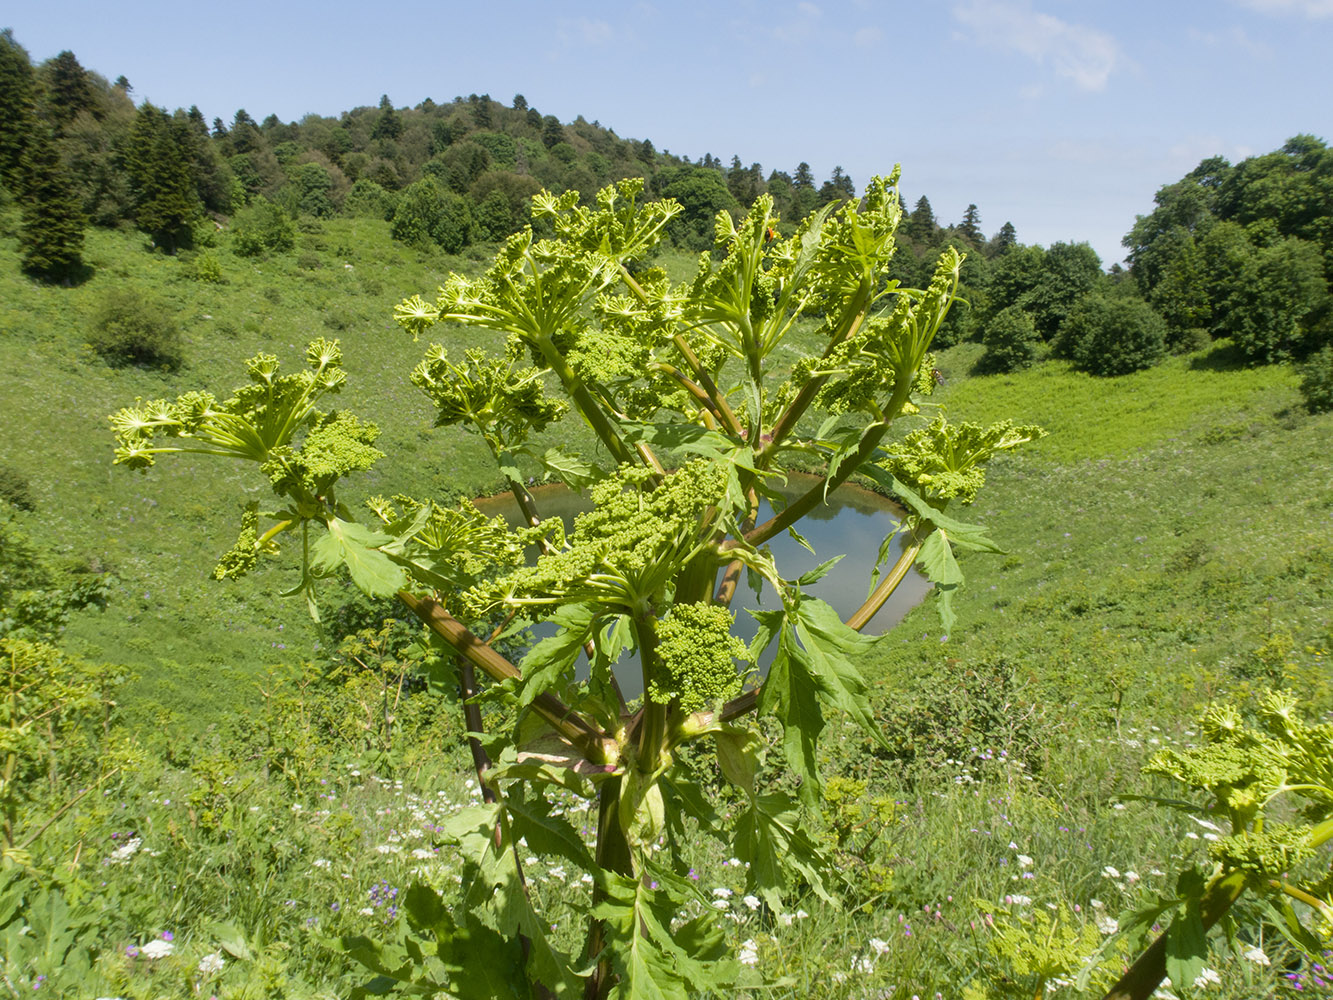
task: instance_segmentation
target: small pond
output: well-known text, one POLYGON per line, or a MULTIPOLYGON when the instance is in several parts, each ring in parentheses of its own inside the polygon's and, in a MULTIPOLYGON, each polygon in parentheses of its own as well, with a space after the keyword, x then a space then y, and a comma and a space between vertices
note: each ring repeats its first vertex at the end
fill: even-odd
MULTIPOLYGON (((782 575, 791 580, 840 553, 846 554, 825 577, 809 588, 809 592, 832 605, 845 619, 868 597, 870 576, 881 541, 893 530, 902 513, 894 504, 870 490, 844 485, 796 526, 817 553, 813 555, 786 532, 769 542, 782 575)), ((913 569, 863 631, 869 635, 888 631, 929 592, 930 583, 913 569)), ((586 498, 561 486, 537 487, 533 492, 542 517, 560 516, 571 530, 574 516, 591 506, 586 498)), ((742 581, 732 606, 738 613, 734 631, 748 643, 756 631, 754 620, 743 609, 778 607, 776 596, 767 582, 758 598, 742 581)), ((508 493, 473 501, 487 516, 503 516, 512 524, 523 523, 515 501, 508 493)), ((782 492, 789 497, 798 496, 819 481, 813 476, 793 474, 782 492)), ((627 698, 638 696, 641 685, 637 679, 618 673, 627 698)), ((887 571, 902 550, 902 536, 895 539, 889 559, 881 571, 887 571)), ((767 502, 761 508, 760 523, 772 515, 767 502)))

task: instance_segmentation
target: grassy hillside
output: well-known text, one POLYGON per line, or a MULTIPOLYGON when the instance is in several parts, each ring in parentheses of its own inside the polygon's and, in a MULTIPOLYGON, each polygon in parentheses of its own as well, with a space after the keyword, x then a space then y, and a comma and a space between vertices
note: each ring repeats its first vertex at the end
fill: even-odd
MULTIPOLYGON (((363 490, 483 491, 495 478, 460 435, 430 428, 431 412, 405 378, 422 351, 388 322, 392 303, 478 261, 405 251, 379 222, 333 220, 303 229, 295 253, 250 262, 216 249, 225 283, 193 280, 189 262, 147 254, 136 234, 91 231, 92 280, 74 289, 42 287, 17 277, 12 215, 0 218, 0 460, 30 478, 36 511, 12 515, 30 536, 69 564, 116 574, 108 610, 75 616, 67 646, 134 670, 104 751, 121 767, 35 847, 34 865, 66 870, 64 926, 98 953, 91 972, 31 956, 28 940, 9 940, 16 983, 57 995, 339 997, 365 978, 335 946, 339 935, 388 935, 399 920, 396 893, 418 878, 451 892, 460 860, 434 832, 477 795, 458 750, 461 721, 446 693, 402 699, 387 733, 385 705, 401 666, 391 637, 363 636, 355 652, 367 669, 322 681, 297 669, 319 639, 299 603, 274 597, 292 571, 272 567, 239 584, 214 584, 208 572, 234 538, 243 483, 212 462, 170 461, 143 477, 112 468, 106 414, 132 400, 236 385, 243 358, 264 349, 295 365, 309 336, 340 336, 350 377, 342 403, 382 424, 387 459, 357 485, 363 490), (86 346, 98 298, 120 286, 162 297, 184 328, 186 364, 177 373, 110 367, 86 346), (176 954, 149 964, 141 949, 168 934, 176 954)), ((785 922, 745 902, 743 873, 712 842, 693 845, 699 885, 736 919, 732 948, 781 985, 751 992, 756 997, 956 996, 1015 974, 992 928, 1038 936, 1045 913, 1059 914, 1071 963, 1092 951, 1112 916, 1168 889, 1165 873, 1204 856, 1198 821, 1131 797, 1180 793, 1138 771, 1154 748, 1193 740, 1201 706, 1283 684, 1327 718, 1333 626, 1333 416, 1302 411, 1289 368, 1238 366, 1225 343, 1123 379, 1092 379, 1054 361, 1015 375, 974 377, 975 344, 942 353, 943 384, 935 398, 955 420, 1040 422, 1049 436, 994 465, 969 519, 985 523, 1006 554, 966 554, 956 628, 945 637, 929 599, 864 666, 888 752, 850 728, 829 741, 826 834, 845 868, 844 906, 797 894, 785 922)), ((1321 977, 1277 940, 1243 939, 1209 954, 1227 1000, 1327 992, 1321 977), (1243 957, 1262 944, 1271 966, 1243 957)), ((587 908, 587 889, 554 866, 530 870, 531 888, 552 920, 571 933, 567 906, 587 908)), ((682 277, 687 259, 665 260, 682 277)))

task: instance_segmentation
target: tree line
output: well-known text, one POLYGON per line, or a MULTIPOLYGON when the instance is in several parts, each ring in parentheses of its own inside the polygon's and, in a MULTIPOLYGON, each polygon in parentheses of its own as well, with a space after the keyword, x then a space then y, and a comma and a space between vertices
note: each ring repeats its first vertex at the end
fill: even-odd
MULTIPOLYGON (((35 275, 67 281, 80 271, 83 226, 137 225, 165 253, 190 247, 202 229, 225 221, 245 236, 238 247, 243 253, 286 248, 285 222, 301 217, 372 216, 387 219, 397 240, 456 253, 475 242, 501 239, 528 224, 530 198, 540 190, 580 192, 589 201, 599 188, 627 177, 644 176, 650 197, 677 199, 683 207, 667 234, 674 245, 697 251, 712 246, 713 221, 721 210, 740 216, 762 195, 772 196, 777 216, 791 224, 832 201, 857 197, 854 180, 839 167, 820 184, 805 161, 789 173, 732 157, 729 165, 708 152, 696 160, 656 149, 651 141, 630 139, 580 115, 568 124, 531 106, 521 93, 507 106, 484 94, 397 108, 390 98, 331 117, 312 114, 286 124, 272 114, 259 122, 243 109, 209 122, 197 106, 171 112, 147 102, 135 104, 130 83, 123 75, 113 83, 85 68, 69 50, 36 66, 9 30, 0 35, 0 182, 25 209, 22 239, 25 267, 35 275)), ((972 206, 958 230, 979 245, 976 208, 972 206)))

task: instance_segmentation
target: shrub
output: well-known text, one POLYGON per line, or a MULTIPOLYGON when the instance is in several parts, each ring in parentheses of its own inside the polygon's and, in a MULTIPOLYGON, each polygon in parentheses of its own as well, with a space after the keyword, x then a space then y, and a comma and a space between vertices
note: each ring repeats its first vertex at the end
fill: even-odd
POLYGON ((1116 376, 1151 367, 1160 361, 1165 353, 1166 326, 1160 315, 1145 302, 1137 298, 1088 296, 1072 310, 1060 329, 1055 346, 1058 355, 1072 359, 1076 367, 1095 375, 1116 376))
POLYGON ((0 465, 0 499, 21 510, 30 511, 35 510, 35 504, 32 498, 28 479, 17 470, 7 465, 0 465))
POLYGON ((113 364, 128 364, 176 369, 183 363, 183 346, 180 331, 166 304, 141 290, 130 288, 116 288, 107 292, 95 310, 90 343, 95 350, 113 364))
POLYGON ((1030 366, 1034 362, 1040 341, 1037 335, 1032 318, 1018 306, 1010 306, 998 313, 986 327, 982 340, 985 350, 978 364, 983 371, 992 373, 1011 372, 1030 366))
POLYGON ((195 280, 215 284, 224 283, 226 279, 222 271, 220 263, 216 255, 206 251, 196 254, 188 263, 188 275, 195 280))
POLYGON ((260 197, 236 215, 233 221, 233 249, 240 256, 256 256, 266 251, 283 252, 291 251, 295 245, 295 234, 289 218, 280 206, 260 197))
POLYGON ((1301 376, 1300 391, 1307 409, 1312 413, 1328 412, 1333 411, 1333 345, 1327 345, 1311 356, 1298 370, 1301 376))

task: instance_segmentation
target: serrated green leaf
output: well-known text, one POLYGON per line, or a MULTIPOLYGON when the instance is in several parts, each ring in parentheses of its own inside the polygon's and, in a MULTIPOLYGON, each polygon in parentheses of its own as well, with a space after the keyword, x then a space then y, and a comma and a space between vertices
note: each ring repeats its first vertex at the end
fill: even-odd
POLYGON ((750 806, 737 817, 732 847, 737 857, 748 863, 747 887, 756 892, 778 913, 782 910, 781 896, 791 881, 789 873, 799 874, 810 887, 826 901, 834 902, 825 884, 825 877, 830 870, 829 860, 800 828, 799 813, 791 799, 781 792, 750 797, 750 806))
POLYGON ((1173 983, 1187 990, 1203 970, 1207 954, 1207 935, 1202 922, 1200 897, 1191 897, 1186 900, 1182 911, 1178 911, 1166 933, 1166 970, 1173 983))
POLYGON ((520 662, 522 681, 518 696, 518 707, 523 708, 552 687, 565 675, 571 671, 592 631, 594 615, 591 609, 582 604, 561 609, 557 622, 561 626, 556 635, 545 638, 532 647, 520 662))
POLYGON ((797 531, 793 525, 787 529, 788 535, 795 541, 813 555, 815 555, 816 551, 806 538, 797 531))
POLYGON ((1321 939, 1302 924, 1290 901, 1285 898, 1268 901, 1267 907, 1271 922, 1293 946, 1319 961, 1327 947, 1321 939))
POLYGON ((942 528, 931 532, 922 544, 917 557, 917 562, 930 580, 938 585, 950 585, 957 586, 963 582, 964 576, 955 558, 947 536, 942 528))
POLYGON ((782 749, 785 759, 800 779, 801 800, 810 808, 818 808, 822 785, 817 762, 817 740, 825 725, 820 705, 820 688, 812 673, 809 658, 800 647, 790 624, 782 616, 782 624, 778 632, 778 650, 759 692, 758 707, 761 715, 772 714, 783 727, 782 749))
POLYGON ((689 1000, 696 993, 725 991, 735 978, 739 965, 727 955, 726 939, 719 926, 716 913, 708 912, 673 931, 670 926, 678 905, 677 897, 664 891, 650 889, 640 881, 607 873, 604 884, 605 897, 593 908, 593 915, 604 921, 607 933, 605 957, 609 957, 619 977, 611 995, 618 1000, 689 1000))
POLYGON ((545 470, 556 477, 567 486, 576 491, 580 491, 606 478, 606 472, 598 466, 573 453, 557 447, 547 450, 539 459, 545 470))
POLYGON ((867 687, 855 663, 867 656, 881 640, 881 636, 867 636, 847 626, 833 608, 825 602, 803 595, 796 611, 796 633, 809 655, 810 662, 817 673, 821 693, 832 706, 850 715, 871 738, 887 749, 888 744, 876 725, 867 695, 867 687))
POLYGON ((311 569, 318 575, 327 575, 335 570, 339 564, 344 564, 357 587, 370 596, 392 596, 407 583, 404 569, 375 547, 390 543, 393 539, 389 535, 371 530, 363 525, 333 517, 328 523, 328 532, 311 547, 311 569))
POLYGON ((844 554, 840 554, 822 563, 799 577, 794 583, 798 587, 806 587, 818 581, 828 574, 834 565, 844 558, 844 554))

